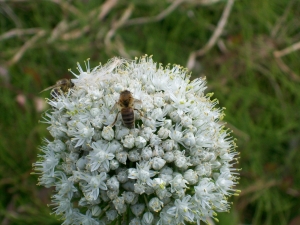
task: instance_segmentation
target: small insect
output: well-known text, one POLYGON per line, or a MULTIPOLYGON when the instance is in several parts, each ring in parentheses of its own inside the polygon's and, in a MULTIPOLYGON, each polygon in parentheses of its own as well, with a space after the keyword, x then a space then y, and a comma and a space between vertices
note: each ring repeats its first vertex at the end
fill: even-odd
POLYGON ((40 93, 48 90, 52 89, 50 93, 52 99, 56 98, 57 96, 63 93, 68 92, 69 89, 73 87, 74 87, 74 83, 69 79, 61 79, 57 81, 55 85, 49 87, 41 91, 40 93))
POLYGON ((128 128, 134 128, 134 120, 135 122, 134 114, 134 110, 138 111, 142 117, 143 115, 143 113, 138 109, 134 108, 134 104, 137 103, 142 103, 142 101, 134 98, 131 92, 127 90, 125 90, 120 93, 120 94, 119 100, 115 104, 111 110, 110 113, 112 113, 117 108, 119 108, 119 110, 116 116, 114 122, 109 126, 114 126, 115 122, 116 123, 119 113, 121 112, 122 119, 124 126, 126 126, 128 128))

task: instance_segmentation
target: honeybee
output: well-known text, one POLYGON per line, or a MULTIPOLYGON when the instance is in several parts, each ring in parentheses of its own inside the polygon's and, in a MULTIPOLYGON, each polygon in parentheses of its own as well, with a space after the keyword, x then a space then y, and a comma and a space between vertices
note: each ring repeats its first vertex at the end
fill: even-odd
POLYGON ((52 99, 56 98, 57 96, 68 91, 70 88, 74 87, 74 83, 69 79, 61 79, 57 81, 55 85, 49 87, 41 91, 40 93, 48 90, 52 89, 50 93, 52 99))
POLYGON ((134 104, 137 103, 141 103, 143 102, 139 100, 134 98, 131 92, 127 90, 125 90, 120 93, 119 101, 115 103, 115 104, 111 110, 110 113, 112 113, 117 108, 119 108, 119 110, 116 116, 114 122, 109 126, 114 126, 115 122, 116 123, 119 113, 121 112, 122 120, 125 127, 130 128, 134 128, 134 124, 135 120, 134 115, 134 110, 138 111, 140 114, 140 115, 144 117, 142 112, 138 109, 134 108, 134 104))

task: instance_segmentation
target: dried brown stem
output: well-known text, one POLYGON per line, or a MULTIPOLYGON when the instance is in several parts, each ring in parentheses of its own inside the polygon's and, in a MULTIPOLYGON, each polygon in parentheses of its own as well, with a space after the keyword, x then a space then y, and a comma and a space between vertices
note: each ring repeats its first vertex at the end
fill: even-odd
POLYGON ((277 58, 284 56, 300 49, 300 41, 296 43, 295 43, 292 45, 282 50, 278 51, 274 51, 274 56, 277 58))
POLYGON ((0 36, 0 41, 11 38, 17 36, 27 35, 34 34, 38 33, 41 29, 39 28, 35 28, 23 29, 15 28, 17 29, 13 29, 1 35, 0 36))
POLYGON ((75 7, 71 4, 70 4, 66 1, 62 0, 64 1, 60 0, 50 0, 54 3, 58 4, 61 8, 74 14, 75 15, 79 16, 83 16, 82 12, 75 7))
POLYGON ((259 191, 270 188, 271 187, 278 185, 278 181, 274 180, 266 181, 268 182, 261 180, 258 181, 254 184, 241 191, 242 192, 238 195, 241 197, 248 194, 259 191))
POLYGON ((112 46, 111 43, 111 39, 115 34, 116 30, 125 24, 129 17, 131 16, 134 6, 133 4, 130 4, 127 8, 122 15, 120 19, 113 24, 111 29, 107 32, 104 42, 106 46, 106 47, 110 48, 112 46))
POLYGON ((226 124, 228 128, 232 130, 235 135, 239 137, 244 139, 244 140, 248 142, 250 140, 250 136, 248 134, 241 130, 236 127, 230 123, 227 122, 226 124))
POLYGON ((226 24, 231 11, 232 7, 234 3, 234 0, 228 0, 226 5, 223 11, 222 15, 214 32, 207 43, 204 47, 196 51, 191 53, 188 60, 187 67, 188 69, 192 69, 194 67, 196 58, 204 55, 215 45, 222 33, 226 24))
POLYGON ((167 8, 157 15, 152 17, 146 17, 136 18, 129 20, 123 25, 128 26, 129 26, 133 25, 149 23, 153 22, 157 22, 163 19, 176 9, 178 6, 184 2, 184 0, 176 0, 167 8))
POLYGON ((279 18, 276 23, 274 27, 271 32, 271 37, 273 37, 274 38, 279 31, 282 26, 284 22, 287 18, 289 12, 294 2, 294 0, 291 0, 288 4, 284 11, 283 15, 280 17, 279 18))
POLYGON ((101 21, 102 21, 105 16, 110 12, 113 7, 117 4, 118 0, 107 0, 102 4, 100 12, 98 16, 98 20, 101 21))
POLYGON ((275 57, 275 59, 279 67, 283 72, 288 74, 289 76, 293 81, 300 82, 300 77, 286 65, 280 57, 275 57))
POLYGON ((61 36, 62 33, 66 33, 64 32, 69 28, 68 24, 66 20, 61 20, 63 21, 60 21, 54 29, 53 28, 50 36, 47 41, 48 43, 52 43, 53 42, 60 36, 61 36))
POLYGON ((14 64, 20 60, 20 59, 27 50, 32 47, 37 40, 46 34, 46 31, 42 30, 40 30, 40 31, 25 43, 13 57, 8 63, 8 66, 10 66, 14 64))
POLYGON ((225 0, 186 0, 187 3, 195 5, 200 5, 205 6, 214 4, 225 0))
POLYGON ((15 24, 15 25, 17 28, 21 28, 22 26, 22 24, 20 20, 14 12, 6 2, 0 2, 1 3, 0 7, 11 19, 15 24))

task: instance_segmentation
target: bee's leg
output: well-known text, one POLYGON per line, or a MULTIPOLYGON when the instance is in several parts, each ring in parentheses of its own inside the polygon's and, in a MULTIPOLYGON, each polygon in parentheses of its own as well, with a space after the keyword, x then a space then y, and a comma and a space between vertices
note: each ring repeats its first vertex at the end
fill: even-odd
POLYGON ((115 124, 117 120, 118 116, 120 112, 119 110, 118 112, 113 123, 110 125, 109 126, 113 127, 115 124))
POLYGON ((110 114, 112 114, 117 108, 119 104, 120 103, 116 102, 110 111, 110 114))
POLYGON ((138 111, 142 117, 146 118, 147 120, 148 118, 144 116, 142 112, 138 109, 134 108, 134 110, 138 111))

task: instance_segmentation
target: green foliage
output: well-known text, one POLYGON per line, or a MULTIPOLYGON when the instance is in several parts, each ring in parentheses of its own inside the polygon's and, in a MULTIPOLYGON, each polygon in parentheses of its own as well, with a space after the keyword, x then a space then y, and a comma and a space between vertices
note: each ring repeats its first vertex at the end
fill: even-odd
MULTIPOLYGON (((38 122, 43 114, 37 110, 36 102, 41 98, 50 96, 48 92, 38 94, 41 90, 52 85, 59 79, 72 77, 67 68, 76 68, 76 63, 91 58, 91 63, 104 62, 115 55, 132 58, 146 54, 153 55, 156 62, 186 65, 191 52, 199 49, 207 43, 218 23, 226 3, 222 1, 209 5, 202 5, 197 1, 185 1, 169 14, 148 23, 132 24, 134 18, 157 16, 174 1, 120 1, 113 7, 109 9, 104 17, 99 17, 104 1, 78 1, 5 1, 0 3, 2 18, 0 22, 0 97, 0 221, 4 224, 61 224, 54 216, 50 215, 50 190, 36 186, 37 176, 30 175, 31 165, 36 159, 43 137, 49 137, 45 126, 38 122), (129 18, 120 21, 125 12, 129 12, 129 18)), ((300 2, 293 0, 254 0, 248 1, 236 0, 219 43, 203 56, 197 59, 193 72, 194 77, 207 75, 209 92, 214 92, 222 107, 227 107, 225 120, 237 139, 238 151, 242 153, 239 166, 243 168, 239 187, 242 191, 240 196, 232 199, 234 203, 230 214, 219 214, 219 224, 287 224, 300 213, 300 171, 299 167, 300 155, 300 91, 299 51, 292 51, 282 57, 276 58, 274 52, 285 48, 299 41, 300 19, 300 2), (222 42, 227 49, 221 49, 222 42)), ((115 1, 105 1, 109 5, 115 1)))

